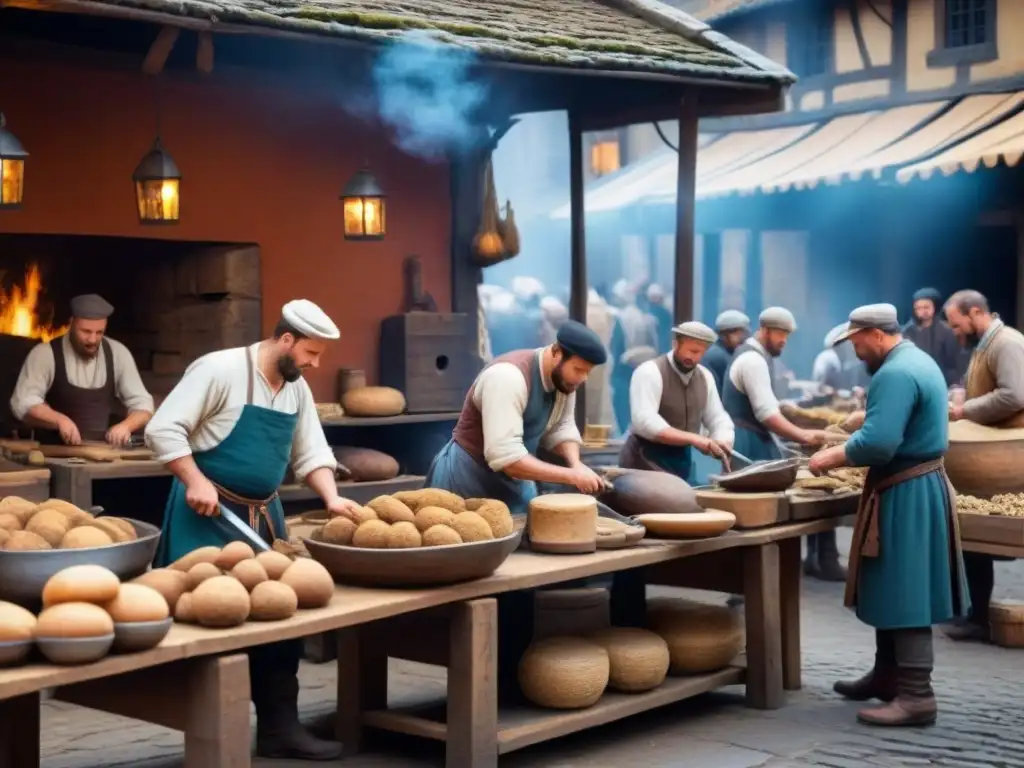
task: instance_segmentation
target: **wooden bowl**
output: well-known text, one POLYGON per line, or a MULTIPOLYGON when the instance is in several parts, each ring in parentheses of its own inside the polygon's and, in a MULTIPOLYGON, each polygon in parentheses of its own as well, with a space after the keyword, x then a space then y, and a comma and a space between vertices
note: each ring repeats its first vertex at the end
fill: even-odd
POLYGON ((957 438, 955 425, 951 425, 949 448, 945 456, 945 467, 951 482, 958 493, 984 498, 999 494, 1024 493, 1024 475, 1020 471, 1024 456, 1024 429, 998 430, 1006 433, 1006 440, 962 440, 957 438))
POLYGON ((718 510, 706 510, 700 513, 675 514, 671 513, 654 513, 639 515, 635 518, 643 524, 649 534, 655 537, 677 539, 697 539, 718 536, 732 528, 736 522, 736 517, 731 513, 718 510))
POLYGON ((403 549, 370 549, 329 544, 307 538, 302 539, 312 558, 324 565, 338 583, 372 587, 423 587, 447 585, 483 578, 492 575, 519 545, 522 534, 522 529, 504 538, 448 546, 426 547, 403 549))

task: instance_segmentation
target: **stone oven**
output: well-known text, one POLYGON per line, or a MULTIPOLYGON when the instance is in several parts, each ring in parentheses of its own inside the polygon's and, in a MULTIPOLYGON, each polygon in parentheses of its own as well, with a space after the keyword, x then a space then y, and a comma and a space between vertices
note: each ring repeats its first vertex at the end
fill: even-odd
POLYGON ((2 234, 0 240, 0 405, 5 435, 13 425, 8 402, 23 361, 32 345, 62 332, 69 319, 69 298, 82 293, 100 293, 116 307, 107 333, 131 349, 145 383, 159 403, 180 378, 189 362, 210 351, 253 343, 261 337, 261 287, 259 246, 251 244, 188 242, 118 237, 2 234))

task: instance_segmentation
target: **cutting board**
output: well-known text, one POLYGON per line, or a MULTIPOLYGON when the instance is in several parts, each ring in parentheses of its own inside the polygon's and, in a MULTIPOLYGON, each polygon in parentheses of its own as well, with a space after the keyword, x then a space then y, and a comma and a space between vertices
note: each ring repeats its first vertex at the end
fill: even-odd
POLYGON ((76 446, 64 445, 42 445, 39 449, 47 458, 79 458, 96 462, 110 462, 118 460, 145 460, 154 458, 151 450, 144 448, 118 448, 102 443, 84 443, 76 446))
POLYGON ((736 518, 735 529, 757 528, 789 521, 789 505, 785 492, 761 493, 736 493, 723 490, 714 490, 707 488, 694 488, 697 502, 702 508, 731 512, 736 518))
POLYGON ((813 493, 809 492, 801 493, 793 491, 788 494, 789 502, 790 520, 799 521, 832 517, 840 517, 856 514, 861 495, 860 491, 848 491, 833 493, 813 493))

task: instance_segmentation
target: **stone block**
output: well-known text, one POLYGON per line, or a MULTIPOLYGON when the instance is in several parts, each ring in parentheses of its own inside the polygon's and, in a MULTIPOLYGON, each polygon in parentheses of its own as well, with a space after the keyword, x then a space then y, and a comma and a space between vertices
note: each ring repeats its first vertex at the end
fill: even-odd
POLYGON ((197 291, 200 296, 226 296, 259 299, 261 295, 260 252, 258 246, 219 246, 206 248, 196 254, 197 264, 197 291))

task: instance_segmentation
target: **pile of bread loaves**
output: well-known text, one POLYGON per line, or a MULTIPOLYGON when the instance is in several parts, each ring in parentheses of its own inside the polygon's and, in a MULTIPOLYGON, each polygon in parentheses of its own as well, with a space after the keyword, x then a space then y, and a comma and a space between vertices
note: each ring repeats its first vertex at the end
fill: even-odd
POLYGON ((499 500, 477 498, 465 499, 447 490, 429 488, 416 491, 406 491, 376 497, 358 511, 358 522, 338 516, 314 533, 313 538, 331 544, 364 548, 407 548, 445 546, 507 537, 513 533, 513 522, 509 507, 499 500))
POLYGON ((80 549, 104 547, 135 540, 138 536, 135 528, 129 521, 114 517, 97 517, 71 503, 61 499, 50 499, 38 504, 16 496, 8 496, 0 500, 0 548, 10 551, 23 551, 61 549, 80 549))

